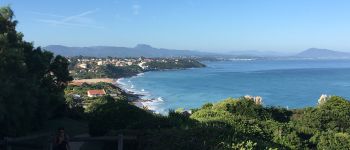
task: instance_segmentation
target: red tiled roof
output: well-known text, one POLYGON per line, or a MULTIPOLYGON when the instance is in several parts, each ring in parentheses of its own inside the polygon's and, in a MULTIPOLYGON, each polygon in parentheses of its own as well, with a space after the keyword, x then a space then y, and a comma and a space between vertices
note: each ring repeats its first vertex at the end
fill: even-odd
POLYGON ((86 92, 90 95, 105 95, 106 94, 104 90, 89 90, 86 92))

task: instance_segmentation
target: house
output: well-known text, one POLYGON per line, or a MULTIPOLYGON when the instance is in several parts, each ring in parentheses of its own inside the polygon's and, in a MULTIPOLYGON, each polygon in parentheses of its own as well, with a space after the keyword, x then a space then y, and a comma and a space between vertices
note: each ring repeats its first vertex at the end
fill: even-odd
POLYGON ((119 67, 124 66, 125 66, 125 62, 121 61, 119 61, 115 63, 115 66, 121 66, 119 67))
POLYGON ((79 64, 79 67, 85 69, 87 68, 87 64, 85 63, 81 63, 83 64, 79 64))
POLYGON ((133 62, 129 61, 130 62, 127 62, 128 67, 129 66, 133 64, 133 62))
POLYGON ((106 93, 104 89, 100 90, 88 90, 87 93, 88 97, 95 97, 102 96, 106 95, 106 93))
POLYGON ((103 65, 105 63, 102 61, 98 61, 97 64, 99 66, 103 65))
POLYGON ((142 62, 137 65, 143 69, 148 69, 148 66, 144 65, 146 64, 146 62, 142 62))

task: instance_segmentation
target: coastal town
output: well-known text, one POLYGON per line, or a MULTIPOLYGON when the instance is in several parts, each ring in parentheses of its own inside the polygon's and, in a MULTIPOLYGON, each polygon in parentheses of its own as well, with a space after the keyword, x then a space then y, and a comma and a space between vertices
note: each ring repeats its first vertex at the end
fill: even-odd
POLYGON ((169 69, 179 69, 194 68, 205 67, 205 65, 200 63, 199 61, 194 58, 147 58, 143 57, 135 58, 114 58, 110 57, 106 58, 86 57, 78 56, 80 57, 69 57, 67 58, 70 64, 69 67, 69 72, 71 76, 75 79, 80 79, 103 78, 117 78, 133 76, 137 74, 142 72, 162 70, 169 69))
POLYGON ((227 1, 219 3, 215 1, 156 1, 91 1, 31 1, 5 0, 0 3, 0 150, 216 150, 350 150, 350 56, 347 36, 350 32, 348 18, 350 2, 316 1, 227 1), (145 44, 138 44, 134 47, 124 47, 138 42, 150 43, 158 48, 145 44), (296 51, 310 46, 316 47, 298 53, 296 51), (326 48, 338 48, 346 51, 335 51, 326 48))
POLYGON ((106 95, 110 96, 117 100, 126 100, 135 105, 141 108, 148 109, 147 107, 142 105, 141 101, 151 101, 149 100, 142 100, 139 95, 129 91, 120 88, 116 79, 134 76, 140 73, 151 71, 156 71, 172 69, 180 69, 206 67, 194 58, 147 58, 143 57, 135 58, 111 58, 113 57, 105 58, 83 57, 69 57, 66 59, 70 62, 69 69, 69 73, 75 79, 69 83, 69 84, 65 91, 66 100, 67 98, 73 103, 72 107, 78 106, 83 107, 85 111, 89 111, 98 99, 106 95))
MULTIPOLYGON (((95 70, 97 65, 98 66, 113 65, 119 67, 123 67, 127 66, 136 65, 140 67, 145 70, 149 69, 148 68, 145 64, 149 62, 156 61, 160 61, 165 62, 168 60, 164 59, 153 59, 141 57, 139 58, 100 58, 80 57, 67 57, 68 61, 74 66, 83 69, 88 69, 87 71, 91 72, 95 72, 98 70, 95 70)), ((74 72, 69 72, 72 73, 74 72)))

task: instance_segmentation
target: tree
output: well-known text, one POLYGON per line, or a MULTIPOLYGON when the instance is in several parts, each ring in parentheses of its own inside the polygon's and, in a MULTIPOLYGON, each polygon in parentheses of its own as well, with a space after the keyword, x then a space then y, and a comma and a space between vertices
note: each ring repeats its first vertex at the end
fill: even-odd
POLYGON ((350 145, 350 137, 348 133, 338 133, 331 131, 326 131, 328 132, 323 132, 315 135, 315 136, 310 140, 316 144, 318 149, 333 149, 342 150, 349 149, 350 145))
POLYGON ((51 52, 43 51, 39 48, 34 48, 32 43, 27 42, 23 40, 23 34, 16 31, 17 21, 13 20, 14 14, 10 7, 2 7, 0 10, 0 91, 0 135, 14 136, 24 134, 34 129, 40 128, 44 121, 50 118, 61 115, 65 108, 63 89, 72 78, 69 75, 67 67, 68 67, 68 62, 63 56, 54 56, 51 52))
POLYGON ((341 97, 336 96, 332 96, 330 99, 315 108, 311 109, 306 109, 304 113, 301 117, 297 122, 302 126, 306 126, 314 129, 323 131, 332 130, 342 132, 346 131, 349 132, 350 130, 350 102, 341 97))

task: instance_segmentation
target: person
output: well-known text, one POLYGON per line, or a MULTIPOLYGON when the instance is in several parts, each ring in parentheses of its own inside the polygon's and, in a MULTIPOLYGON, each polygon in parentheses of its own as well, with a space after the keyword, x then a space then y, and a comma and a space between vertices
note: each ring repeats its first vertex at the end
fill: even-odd
POLYGON ((58 131, 56 137, 55 135, 54 144, 54 150, 70 150, 69 141, 69 137, 65 132, 64 128, 62 127, 57 129, 59 130, 58 131))

